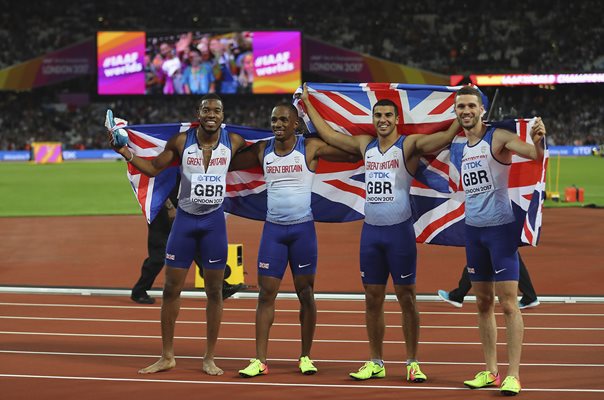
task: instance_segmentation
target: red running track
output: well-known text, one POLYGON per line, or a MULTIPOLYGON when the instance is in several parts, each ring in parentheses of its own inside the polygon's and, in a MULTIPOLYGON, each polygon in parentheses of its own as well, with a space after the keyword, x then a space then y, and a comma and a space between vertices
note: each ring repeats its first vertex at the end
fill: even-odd
MULTIPOLYGON (((240 378, 237 373, 254 356, 254 326, 255 300, 230 298, 226 303, 216 362, 226 371, 222 377, 211 377, 200 372, 201 357, 204 352, 204 299, 184 299, 176 330, 177 367, 173 370, 153 375, 138 375, 136 370, 155 361, 160 352, 159 306, 140 306, 123 297, 101 297, 0 294, 0 385, 3 399, 154 399, 227 396, 236 399, 388 399, 403 397, 414 399, 469 399, 501 396, 495 389, 472 391, 463 387, 462 382, 483 368, 474 303, 456 310, 445 303, 419 303, 421 315, 420 362, 429 380, 423 384, 409 384, 403 378, 405 354, 398 305, 393 302, 386 302, 386 331, 384 354, 388 374, 386 378, 356 383, 348 378, 348 372, 355 370, 365 361, 368 351, 362 301, 318 301, 319 319, 312 356, 320 371, 314 376, 305 376, 298 373, 299 337, 297 301, 279 299, 269 347, 270 375, 249 379, 240 378)), ((521 370, 523 387, 522 398, 533 399, 565 398, 591 400, 604 398, 604 304, 550 304, 524 311, 525 335, 521 370)), ((505 363, 505 331, 499 328, 499 363, 505 363)), ((498 326, 503 326, 503 316, 497 314, 498 326)))

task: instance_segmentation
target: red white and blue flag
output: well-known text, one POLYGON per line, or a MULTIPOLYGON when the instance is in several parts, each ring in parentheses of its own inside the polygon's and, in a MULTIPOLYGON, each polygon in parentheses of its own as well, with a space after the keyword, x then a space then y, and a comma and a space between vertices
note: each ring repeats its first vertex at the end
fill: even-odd
MULTIPOLYGON (((375 134, 371 113, 372 105, 384 97, 395 102, 401 111, 398 132, 405 134, 428 134, 447 129, 455 116, 453 111, 454 95, 458 87, 391 84, 310 84, 308 85, 312 104, 333 128, 345 134, 375 134)), ((464 194, 460 178, 461 154, 466 137, 458 136, 449 148, 436 155, 423 159, 411 189, 417 242, 456 246, 464 246, 464 194)), ((315 221, 342 222, 363 219, 365 191, 363 163, 333 163, 320 160, 313 186, 312 204, 315 221)), ((525 221, 520 244, 537 244, 541 227, 541 213, 544 196, 546 157, 541 163, 514 157, 510 180, 510 195, 518 221, 525 221)), ((266 188, 261 169, 256 168, 251 170, 228 172, 227 177, 227 193, 224 204, 225 211, 251 219, 264 220, 266 213, 266 188)), ((154 178, 147 178, 129 163, 128 177, 147 221, 152 221, 175 184, 178 170, 170 167, 154 178)), ((197 127, 195 123, 128 126, 129 146, 137 156, 151 158, 160 153, 168 140, 172 135, 197 127)), ((227 131, 240 134, 249 143, 274 136, 270 131, 230 125, 226 125, 227 131)), ((530 143, 530 121, 521 120, 504 127, 515 132, 530 143)), ((314 128, 298 103, 299 109, 311 133, 314 128)))
MULTIPOLYGON (((152 222, 157 215, 176 183, 179 172, 177 168, 168 168, 153 178, 143 174, 131 164, 127 163, 127 176, 135 196, 148 223, 152 222)), ((125 127, 128 134, 128 146, 133 153, 144 159, 152 159, 163 151, 169 138, 178 133, 186 131, 191 128, 191 124, 177 124, 135 125, 125 127)))
MULTIPOLYGON (((454 97, 458 87, 394 84, 389 83, 342 84, 308 83, 309 93, 312 104, 332 128, 348 135, 367 134, 376 135, 372 122, 372 107, 379 99, 390 99, 397 105, 400 112, 398 130, 400 134, 429 134, 447 129, 454 118, 454 97)), ((450 147, 433 156, 423 158, 411 187, 411 198, 415 224, 416 242, 456 246, 464 246, 464 193, 461 183, 461 162, 463 147, 466 141, 465 135, 457 136, 450 147)), ((547 159, 547 151, 543 161, 533 161, 514 156, 509 182, 509 194, 517 221, 523 225, 519 244, 537 246, 542 222, 542 207, 545 196, 545 174, 547 159)), ((511 120, 493 124, 517 133, 524 140, 532 144, 529 133, 533 120, 511 120)), ((310 131, 315 130, 307 116, 302 115, 310 131)), ((303 113, 303 104, 299 101, 297 105, 303 113)), ((487 99, 483 95, 483 103, 488 107, 487 99)))
MULTIPOLYGON (((457 136, 450 147, 440 152, 435 158, 423 159, 411 187, 411 199, 414 216, 414 225, 417 242, 447 245, 462 245, 465 237, 464 225, 464 203, 465 197, 460 177, 462 153, 466 140, 465 136, 457 136)), ((529 160, 513 155, 508 192, 514 213, 521 232, 518 245, 538 245, 542 221, 542 208, 545 197, 545 173, 547 162, 547 151, 543 161, 529 160)), ((532 144, 529 133, 534 120, 521 119, 496 122, 490 124, 518 133, 522 139, 532 144)))
MULTIPOLYGON (((316 221, 325 222, 341 222, 363 219, 364 195, 364 169, 361 161, 357 164, 320 162, 314 179, 312 201, 313 213, 316 221)), ((252 169, 228 172, 227 177, 227 191, 224 203, 224 208, 226 212, 247 218, 259 220, 265 220, 267 208, 266 187, 261 168, 257 167, 252 169)), ((155 177, 147 177, 129 163, 127 175, 137 200, 145 217, 149 223, 154 219, 177 182, 178 168, 168 168, 155 177)), ((172 123, 174 124, 132 125, 124 127, 128 133, 128 146, 138 157, 150 159, 158 155, 164 148, 168 139, 178 133, 197 128, 198 123, 172 123)), ((272 131, 233 125, 224 125, 225 129, 230 132, 240 134, 248 144, 273 137, 272 131)))

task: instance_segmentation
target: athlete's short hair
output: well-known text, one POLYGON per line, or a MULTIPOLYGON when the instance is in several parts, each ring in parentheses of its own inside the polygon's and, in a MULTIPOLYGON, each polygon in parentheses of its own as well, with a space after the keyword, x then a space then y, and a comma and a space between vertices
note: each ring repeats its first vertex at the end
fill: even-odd
POLYGON ((387 99, 382 99, 380 100, 374 104, 372 111, 372 113, 374 112, 376 107, 379 106, 390 106, 394 108, 394 113, 397 118, 399 114, 399 110, 397 105, 391 100, 387 99))
POLYGON ((456 92, 455 99, 456 100, 458 96, 463 95, 472 95, 477 97, 479 104, 479 105, 483 105, 482 94, 476 87, 469 85, 467 85, 462 87, 456 92))
POLYGON ((218 94, 214 93, 208 93, 201 97, 201 98, 198 104, 198 109, 200 109, 202 105, 203 102, 207 100, 217 100, 224 104, 221 97, 218 94))
POLYGON ((279 107, 284 107, 288 108, 293 117, 296 119, 299 117, 298 111, 296 107, 291 103, 289 102, 284 101, 277 103, 274 107, 274 108, 279 107))

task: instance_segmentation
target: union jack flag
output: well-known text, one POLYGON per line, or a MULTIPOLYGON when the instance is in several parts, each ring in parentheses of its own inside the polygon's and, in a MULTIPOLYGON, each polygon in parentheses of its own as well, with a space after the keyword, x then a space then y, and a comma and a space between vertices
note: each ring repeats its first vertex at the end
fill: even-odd
MULTIPOLYGON (((381 99, 391 99, 398 107, 400 112, 398 130, 402 134, 429 134, 447 129, 454 118, 454 96, 459 87, 413 85, 387 83, 335 84, 308 83, 310 101, 330 126, 336 130, 349 135, 367 134, 376 135, 372 122, 371 106, 381 99)), ((411 197, 417 242, 456 246, 464 246, 464 194, 460 177, 462 151, 467 138, 462 135, 455 138, 451 146, 438 154, 422 159, 411 188, 411 197)), ((532 161, 514 156, 509 182, 509 194, 517 219, 523 226, 519 244, 536 246, 539 238, 545 189, 545 174, 547 159, 547 151, 543 161, 532 161)), ((533 121, 519 120, 493 123, 520 135, 523 140, 531 143, 529 131, 533 121)), ((309 130, 314 131, 311 121, 304 112, 303 102, 296 102, 309 130)), ((487 99, 483 95, 483 103, 488 107, 487 99)))
MULTIPOLYGON (((417 242, 447 245, 458 245, 463 242, 465 237, 464 225, 464 193, 461 183, 461 160, 466 138, 458 135, 448 149, 443 150, 432 160, 423 160, 411 188, 411 198, 415 220, 414 224, 417 242)), ((508 192, 517 223, 522 225, 519 244, 536 246, 539 240, 542 221, 542 208, 545 197, 545 174, 548 155, 546 150, 544 159, 540 161, 529 160, 513 155, 508 192)), ((529 132, 534 120, 521 119, 496 122, 489 124, 517 133, 525 142, 532 143, 529 132)))
MULTIPOLYGON (((178 174, 178 168, 169 168, 154 177, 149 177, 143 174, 131 164, 127 163, 127 176, 135 196, 148 223, 151 223, 161 209, 163 205, 176 183, 178 174)), ((192 124, 185 123, 179 124, 136 125, 124 127, 128 134, 128 146, 133 153, 144 159, 151 159, 162 153, 168 139, 179 132, 184 132, 191 128, 192 124)))
MULTIPOLYGON (((354 164, 320 162, 317 171, 313 185, 312 206, 315 220, 323 222, 338 222, 363 219, 364 196, 364 169, 361 162, 354 164)), ((266 187, 261 168, 257 167, 252 169, 228 172, 227 177, 227 191, 224 203, 225 211, 235 215, 258 220, 264 220, 266 216, 266 187)), ((136 198, 148 223, 153 221, 169 194, 176 184, 178 172, 178 168, 168 168, 155 177, 147 177, 129 163, 127 175, 136 198)), ((164 148, 168 139, 178 133, 197 128, 198 123, 172 123, 174 124, 129 125, 124 128, 128 134, 128 145, 134 154, 142 158, 150 159, 158 155, 164 148)), ((224 125, 225 129, 230 132, 240 134, 248 144, 273 137, 272 131, 233 125, 224 125)))
MULTIPOLYGON (((371 107, 380 99, 388 98, 399 106, 400 113, 398 132, 405 134, 428 134, 446 129, 455 117, 453 109, 455 92, 460 87, 390 84, 310 84, 309 89, 312 103, 331 126, 344 134, 376 134, 372 124, 371 107)), ((417 242, 456 246, 464 246, 464 195, 460 178, 461 157, 465 139, 463 135, 457 137, 449 148, 436 155, 423 158, 411 188, 411 194, 417 242)), ((320 161, 314 179, 312 201, 313 213, 317 221, 339 222, 363 219, 365 190, 363 165, 320 161)), ((523 226, 519 244, 537 245, 541 226, 541 216, 545 186, 547 155, 541 163, 514 157, 509 183, 509 193, 517 219, 523 226)), ((225 211, 248 218, 264 220, 266 213, 266 188, 261 169, 231 172, 227 176, 227 194, 225 200, 225 211)), ((143 213, 149 222, 155 217, 176 181, 177 168, 169 168, 154 178, 148 178, 138 172, 132 165, 128 165, 128 176, 143 213)), ((197 127, 195 123, 128 126, 129 146, 140 157, 152 157, 160 153, 167 141, 172 135, 197 127)), ((246 141, 251 142, 272 137, 273 132, 226 124, 226 130, 242 135, 246 141)), ((500 122, 507 129, 518 133, 523 140, 530 142, 530 120, 500 122)), ((295 102, 311 133, 315 130, 299 102, 295 102)))

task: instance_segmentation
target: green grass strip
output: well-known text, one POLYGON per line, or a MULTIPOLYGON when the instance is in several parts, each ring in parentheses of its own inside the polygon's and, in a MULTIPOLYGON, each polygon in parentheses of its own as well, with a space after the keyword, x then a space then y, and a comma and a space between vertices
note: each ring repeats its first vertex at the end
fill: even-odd
POLYGON ((126 167, 123 161, 76 161, 57 164, 9 163, 0 163, 0 191, 2 200, 0 204, 0 216, 62 216, 93 215, 138 214, 140 210, 126 176, 126 167))
MULTIPOLYGON (((40 165, 18 162, 4 162, 0 164, 0 217, 13 216, 59 216, 139 214, 140 210, 126 176, 126 167, 123 161, 72 161, 59 164, 48 164, 40 165)), ((574 185, 585 188, 585 204, 594 204, 604 207, 604 157, 561 157, 560 162, 560 172, 558 190, 563 201, 565 188, 574 185)), ((557 157, 550 158, 548 173, 552 174, 546 190, 555 190, 557 167, 557 157)), ((579 203, 554 202, 547 199, 545 207, 572 207, 583 206, 579 203)))

